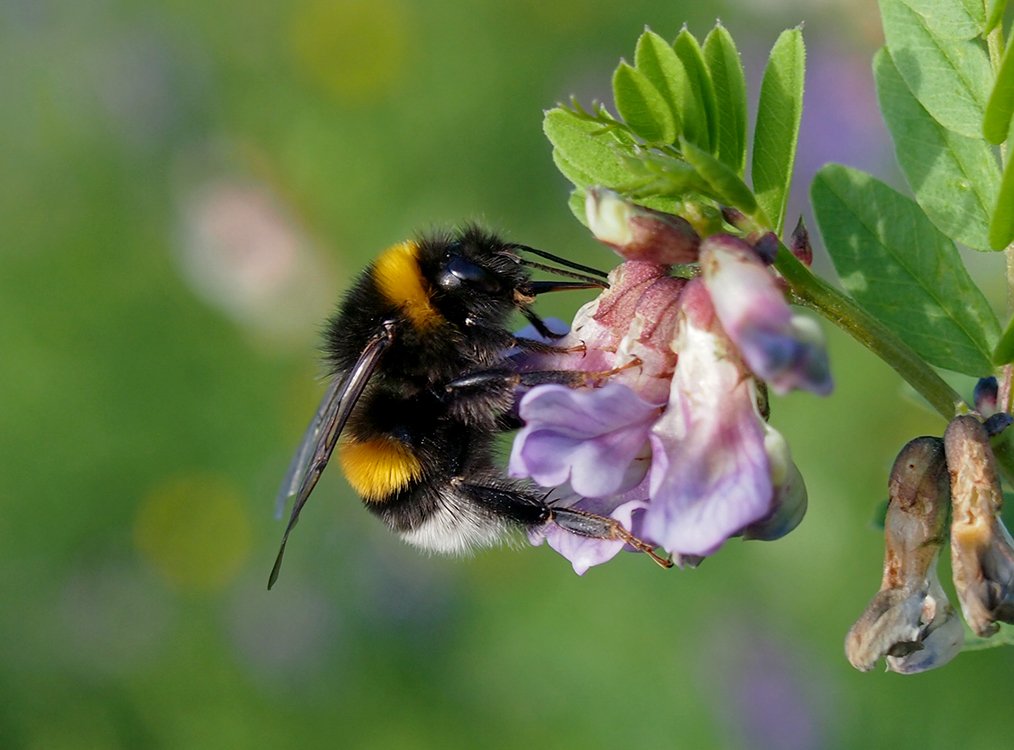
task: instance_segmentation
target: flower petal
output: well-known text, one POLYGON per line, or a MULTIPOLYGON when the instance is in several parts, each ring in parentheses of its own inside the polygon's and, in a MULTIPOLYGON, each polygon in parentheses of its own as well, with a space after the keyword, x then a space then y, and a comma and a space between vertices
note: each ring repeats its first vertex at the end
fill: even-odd
POLYGON ((921 631, 920 640, 922 648, 903 655, 888 655, 886 661, 889 670, 902 674, 914 674, 941 666, 949 662, 962 650, 964 643, 964 628, 960 618, 949 602, 941 586, 935 569, 932 569, 928 577, 928 593, 923 601, 922 611, 924 618, 929 620, 929 624, 921 631))
POLYGON ((701 265, 705 283, 712 294, 716 313, 729 337, 737 346, 746 362, 757 376, 768 383, 775 392, 782 394, 794 389, 804 389, 823 395, 829 394, 833 387, 822 333, 816 323, 807 317, 793 314, 775 278, 748 244, 729 235, 714 235, 703 241, 701 249, 701 265))
POLYGON ((774 495, 771 509, 768 515, 744 529, 742 538, 750 540, 773 541, 784 536, 798 526, 806 512, 808 503, 807 492, 803 478, 798 468, 792 460, 787 441, 777 430, 765 424, 765 445, 769 459, 774 495))
POLYGON ((598 240, 608 245, 628 261, 646 261, 665 265, 694 263, 697 259, 700 238, 688 221, 681 217, 656 211, 627 202, 615 192, 601 188, 590 188, 586 195, 586 214, 589 228, 598 240))
POLYGON ((644 534, 673 554, 708 555, 717 550, 726 539, 770 513, 773 494, 764 425, 757 412, 753 382, 715 318, 708 292, 699 280, 691 281, 684 290, 677 345, 679 356, 667 410, 652 430, 651 504, 644 517, 644 534))
POLYGON ((576 492, 585 497, 604 497, 626 490, 638 483, 627 474, 631 464, 645 449, 650 429, 659 413, 659 408, 639 398, 632 390, 618 383, 611 383, 599 389, 573 389, 560 385, 545 385, 534 388, 521 399, 520 415, 527 425, 515 437, 509 465, 510 475, 518 477, 530 477, 543 486, 559 486, 569 481, 576 492))

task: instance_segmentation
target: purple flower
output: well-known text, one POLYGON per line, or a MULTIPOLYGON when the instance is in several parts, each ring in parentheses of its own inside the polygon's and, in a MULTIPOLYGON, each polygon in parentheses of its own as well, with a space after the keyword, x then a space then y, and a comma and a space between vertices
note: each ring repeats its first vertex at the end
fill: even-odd
MULTIPOLYGON (((531 478, 543 486, 561 488, 551 502, 616 519, 637 538, 664 549, 680 563, 694 564, 734 536, 765 540, 779 538, 798 524, 806 510, 806 490, 783 437, 766 423, 759 404, 766 401, 759 377, 771 378, 780 393, 798 386, 823 393, 830 389, 826 357, 820 342, 790 310, 774 276, 750 245, 728 236, 711 237, 699 244, 682 223, 668 216, 629 205, 607 191, 589 191, 588 221, 598 237, 628 259, 611 273, 609 289, 578 312, 570 333, 558 344, 577 351, 526 355, 523 370, 579 370, 589 372, 592 389, 549 385, 534 387, 520 399, 519 413, 526 426, 516 436, 510 462, 510 475, 531 478), (694 262, 699 250, 703 274, 690 280, 673 277, 668 263, 694 262)), ((544 540, 573 563, 579 573, 618 554, 623 542, 579 537, 550 524, 533 535, 533 543, 544 540)))
POLYGON ((519 412, 526 425, 515 440, 510 461, 510 472, 516 476, 529 476, 543 486, 558 486, 569 482, 573 491, 585 497, 602 498, 626 491, 641 482, 647 470, 647 461, 634 462, 646 452, 649 432, 662 409, 643 400, 631 389, 618 383, 610 383, 599 389, 573 389, 560 385, 548 385, 534 389, 522 399, 519 412), (635 465, 641 467, 642 471, 630 471, 635 465))
POLYGON ((774 495, 770 512, 766 516, 746 527, 743 532, 743 538, 749 540, 773 541, 784 536, 798 526, 806 512, 808 503, 807 492, 803 478, 798 468, 792 460, 788 444, 784 437, 769 425, 765 424, 765 448, 768 456, 774 495))
POLYGON ((684 291, 675 348, 680 352, 666 411, 652 429, 651 505, 645 513, 644 534, 668 551, 683 554, 710 555, 727 539, 770 513, 773 490, 765 440, 765 426, 757 410, 755 384, 719 325, 708 292, 700 280, 693 280, 684 291))
POLYGON ((793 314, 775 278, 754 250, 743 241, 729 235, 715 235, 704 240, 701 247, 701 267, 705 282, 712 296, 716 312, 727 335, 731 338, 754 373, 769 384, 776 393, 783 394, 797 387, 826 396, 833 388, 823 337, 819 328, 809 317, 793 314))
POLYGON ((579 370, 591 372, 606 372, 634 361, 637 365, 611 375, 611 381, 626 384, 646 401, 661 405, 666 401, 677 356, 671 345, 674 336, 679 299, 686 281, 668 276, 668 266, 645 262, 628 262, 614 269, 609 276, 610 287, 599 297, 578 310, 569 334, 556 342, 562 348, 581 346, 584 352, 578 354, 529 354, 520 365, 524 370, 579 370))

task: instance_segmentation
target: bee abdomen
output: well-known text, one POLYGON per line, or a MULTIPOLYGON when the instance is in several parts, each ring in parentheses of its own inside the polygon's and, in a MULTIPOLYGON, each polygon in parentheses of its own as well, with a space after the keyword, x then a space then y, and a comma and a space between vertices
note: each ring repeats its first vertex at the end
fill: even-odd
POLYGON ((369 438, 346 440, 340 444, 338 452, 343 471, 350 485, 367 503, 382 503, 421 480, 423 476, 423 462, 408 445, 389 435, 377 435, 369 438))

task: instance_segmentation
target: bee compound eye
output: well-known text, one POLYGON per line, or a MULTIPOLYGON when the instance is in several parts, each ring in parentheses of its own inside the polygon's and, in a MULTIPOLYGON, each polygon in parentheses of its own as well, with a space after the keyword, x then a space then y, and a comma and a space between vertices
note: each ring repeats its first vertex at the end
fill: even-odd
POLYGON ((452 255, 448 259, 443 270, 440 275, 439 282, 444 289, 455 289, 464 286, 488 293, 500 292, 501 284, 494 274, 487 269, 460 255, 452 255))

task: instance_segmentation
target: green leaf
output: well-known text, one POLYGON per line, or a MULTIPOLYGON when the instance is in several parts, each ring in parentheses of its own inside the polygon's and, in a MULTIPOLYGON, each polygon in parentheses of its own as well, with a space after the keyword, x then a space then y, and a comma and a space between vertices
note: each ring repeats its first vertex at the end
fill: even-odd
POLYGON ((747 134, 747 103, 745 77, 741 60, 731 35, 722 25, 716 25, 706 37, 703 48, 704 56, 714 88, 716 101, 716 116, 718 124, 717 146, 714 150, 720 160, 731 167, 742 177, 745 169, 747 134))
MULTIPOLYGON (((732 169, 707 152, 680 138, 680 145, 682 153, 687 162, 694 168, 710 189, 713 197, 720 202, 739 209, 748 215, 755 216, 759 208, 756 198, 747 186, 732 169)), ((762 217, 766 224, 766 217, 762 217)))
POLYGON ((799 139, 799 124, 803 114, 803 82, 806 66, 806 51, 803 45, 803 33, 797 28, 791 28, 781 33, 771 52, 761 85, 761 97, 757 102, 757 116, 753 131, 753 159, 751 163, 751 175, 757 202, 771 220, 775 233, 781 235, 792 182, 792 169, 796 159, 796 145, 799 139))
POLYGON ((1008 136, 1008 131, 1014 118, 1014 37, 1007 46, 993 87, 986 106, 983 122, 982 131, 986 139, 993 144, 1000 145, 1008 136))
POLYGON ((992 372, 991 356, 1000 327, 990 306, 965 269, 953 243, 938 231, 914 202, 868 174, 835 164, 821 168, 811 187, 811 195, 820 232, 844 287, 858 303, 906 342, 931 365, 978 377, 992 372))
POLYGON ((570 182, 576 186, 587 186, 596 184, 596 181, 589 173, 585 172, 568 160, 561 150, 554 148, 552 156, 554 163, 558 169, 570 182))
POLYGON ((1014 317, 1008 323, 993 353, 992 358, 993 364, 999 367, 1014 362, 1014 317))
POLYGON ((782 32, 771 51, 762 82, 755 128, 752 163, 752 180, 758 203, 772 222, 772 228, 777 234, 781 234, 791 183, 802 110, 805 69, 805 50, 801 31, 797 28, 782 32))
POLYGON ((580 188, 595 184, 619 190, 638 181, 638 177, 631 173, 624 156, 631 149, 615 133, 607 130, 601 123, 582 118, 570 111, 560 108, 554 108, 546 113, 543 124, 545 133, 554 147, 554 160, 565 176, 580 188))
POLYGON ((961 0, 957 5, 947 0, 921 0, 925 5, 931 6, 929 15, 934 15, 947 21, 951 34, 962 34, 967 33, 968 28, 977 28, 976 34, 982 34, 985 28, 987 17, 986 9, 983 0, 961 0), (948 12, 953 10, 953 16, 948 12))
POLYGON ((917 201, 937 228, 952 239, 976 250, 990 251, 988 235, 990 219, 1000 186, 1000 170, 992 148, 980 139, 970 139, 948 130, 935 121, 915 98, 899 73, 888 50, 882 48, 874 58, 874 70, 880 106, 894 142, 897 158, 917 201))
POLYGON ((622 60, 613 75, 613 89, 615 105, 620 115, 629 127, 639 136, 649 143, 658 144, 669 144, 675 141, 677 134, 676 122, 667 102, 647 77, 622 60))
POLYGON ((1007 0, 990 0, 986 8, 986 21, 983 33, 983 37, 1001 24, 1004 14, 1006 8, 1007 0))
POLYGON ((992 248, 996 250, 1002 250, 1014 241, 1014 159, 1010 159, 1007 164, 1003 174, 1000 188, 989 231, 989 241, 992 248))
POLYGON ((907 6, 921 17, 922 21, 936 36, 953 39, 970 39, 982 34, 986 23, 986 12, 983 0, 903 0, 907 6))
POLYGON ((936 10, 948 0, 879 0, 887 46, 898 70, 915 97, 941 125, 969 138, 981 137, 981 128, 992 75, 987 51, 981 38, 961 39, 941 32, 942 23, 922 14, 930 5, 936 10))
POLYGON ((644 187, 636 187, 628 192, 641 202, 658 197, 663 197, 671 200, 688 194, 709 192, 711 188, 687 161, 657 152, 643 151, 635 156, 629 157, 631 164, 631 171, 643 175, 644 187))
POLYGON ((586 190, 578 188, 571 192, 568 202, 568 206, 576 218, 582 225, 587 226, 588 222, 586 212, 586 190))
POLYGON ((675 52, 666 40, 654 32, 646 30, 638 40, 635 52, 635 65, 637 70, 647 78, 667 103, 673 116, 676 134, 683 130, 681 109, 682 101, 690 87, 685 70, 675 52))
POLYGON ((694 118, 686 117, 685 138, 704 149, 714 153, 718 137, 717 131, 718 123, 716 111, 717 107, 714 87, 704 59, 701 47, 695 37, 684 27, 677 36, 672 48, 685 69, 689 86, 686 90, 689 95, 684 101, 684 112, 694 112, 694 118))

